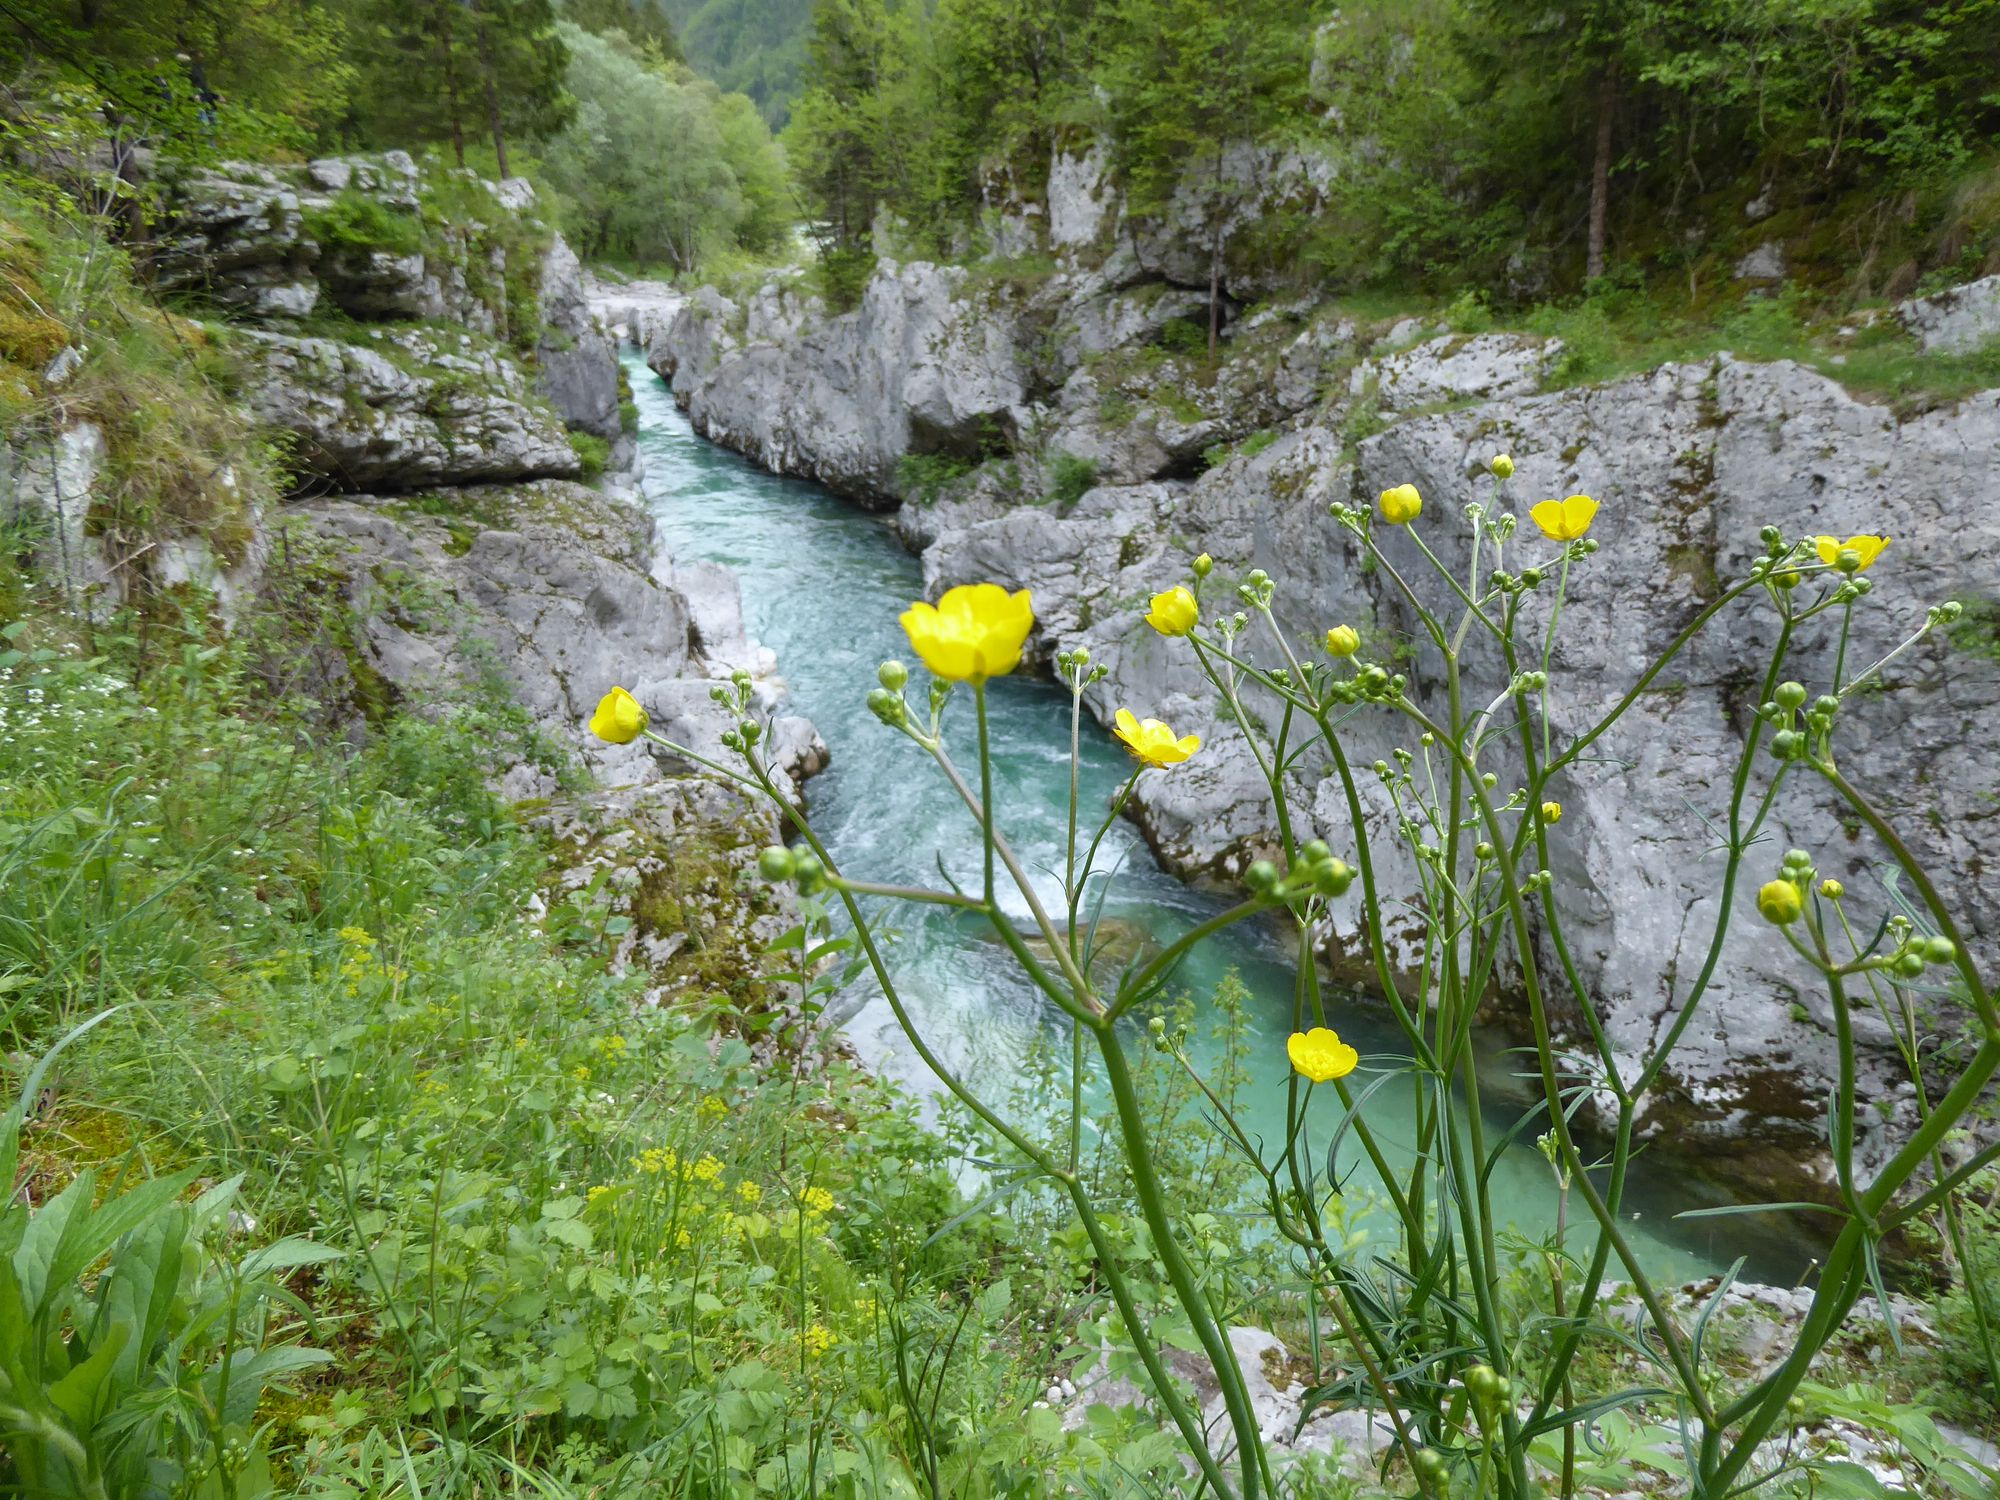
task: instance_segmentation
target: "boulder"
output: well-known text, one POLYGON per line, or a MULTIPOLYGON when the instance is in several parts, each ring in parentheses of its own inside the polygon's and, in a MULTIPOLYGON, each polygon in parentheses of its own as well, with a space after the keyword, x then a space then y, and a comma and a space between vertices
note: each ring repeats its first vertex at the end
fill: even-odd
POLYGON ((1927 351, 1949 354, 1967 353, 2000 336, 2000 274, 1976 280, 1939 293, 1903 302, 1896 309, 1896 315, 1927 351))
POLYGON ((384 331, 368 345, 244 328, 234 335, 248 366, 247 403, 260 418, 297 436, 296 461, 307 471, 346 490, 398 489, 578 475, 582 466, 560 422, 529 388, 520 368, 484 342, 415 330, 384 331))

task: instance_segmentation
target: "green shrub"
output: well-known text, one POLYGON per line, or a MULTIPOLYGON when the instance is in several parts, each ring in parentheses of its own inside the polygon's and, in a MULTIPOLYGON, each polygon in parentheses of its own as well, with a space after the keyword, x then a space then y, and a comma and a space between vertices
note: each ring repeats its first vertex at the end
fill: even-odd
POLYGON ((609 465, 612 452, 611 443, 603 437, 578 429, 572 429, 567 433, 569 444, 579 460, 585 479, 593 479, 603 474, 609 465))
POLYGON ((419 216, 387 206, 378 195, 348 187, 323 208, 308 210, 303 217, 305 233, 327 251, 365 254, 378 252, 397 255, 414 255, 424 249, 424 227, 419 216))
POLYGON ((1045 498, 1057 506, 1065 508, 1072 505, 1096 484, 1099 470, 1096 461, 1060 450, 1048 460, 1045 498))
POLYGON ((974 469, 973 461, 955 455, 907 453, 899 459, 896 470, 896 489, 903 499, 922 505, 933 505, 951 485, 974 469))

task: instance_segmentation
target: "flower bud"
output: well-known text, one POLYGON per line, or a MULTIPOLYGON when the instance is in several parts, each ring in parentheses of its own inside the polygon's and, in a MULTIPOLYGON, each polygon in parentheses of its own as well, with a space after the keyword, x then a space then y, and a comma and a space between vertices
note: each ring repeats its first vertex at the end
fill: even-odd
POLYGON ((1759 538, 1767 547, 1774 548, 1782 544, 1782 531, 1774 525, 1767 525, 1760 529, 1759 538))
POLYGON ((1774 693, 1775 700, 1782 709, 1789 711, 1797 710, 1803 705, 1808 695, 1805 686, 1795 681, 1787 681, 1779 685, 1774 693))
POLYGON ((900 728, 906 723, 907 709, 901 694, 879 686, 867 695, 867 705, 879 720, 889 727, 900 728))
POLYGON ((1925 966, 1923 953, 1916 951, 1907 951, 1896 956, 1891 964, 1892 971, 1900 977, 1913 978, 1921 976, 1925 966))
POLYGON ((1563 814, 1562 805, 1557 801, 1543 801, 1540 809, 1543 820, 1548 824, 1553 825, 1560 822, 1563 814))
POLYGON ((1358 633, 1352 626, 1343 624, 1328 629, 1325 635, 1324 643, 1327 654, 1336 659, 1350 658, 1358 651, 1360 640, 1358 633))
POLYGON ((1853 548, 1843 548, 1837 554, 1834 560, 1834 566, 1840 572, 1851 575, 1859 572, 1862 566, 1862 557, 1860 552, 1853 548))
POLYGON ((1148 1030, 1155 1039, 1164 1038, 1166 1031, 1166 1023, 1163 1017, 1155 1016, 1149 1020, 1148 1030))
POLYGON ((1213 558, 1205 552, 1198 555, 1193 561, 1191 566, 1194 576, 1200 579, 1206 579, 1213 570, 1213 558))
POLYGON ((1481 783, 1484 788, 1490 790, 1496 787, 1498 782, 1497 773, 1488 772, 1481 775, 1481 783))
POLYGON ((1820 883, 1819 892, 1823 898, 1833 901, 1839 901, 1844 895, 1844 886, 1839 880, 1832 878, 1827 878, 1820 883))
POLYGON ((1314 867, 1314 885, 1320 894, 1329 898, 1336 898, 1345 894, 1353 882, 1356 872, 1342 860, 1330 858, 1314 867))
POLYGON ((1244 874, 1244 882, 1247 888, 1257 895, 1266 895, 1275 890, 1279 882, 1279 873, 1275 865, 1267 860, 1257 860, 1250 865, 1244 874))
POLYGON ((1956 959, 1956 947, 1950 939, 1939 935, 1934 935, 1926 940, 1924 946, 1924 957, 1928 963, 1940 965, 1953 963, 1956 959))
POLYGON ((1811 867, 1812 857, 1809 852, 1802 849, 1794 848, 1787 851, 1783 859, 1783 866, 1788 869, 1801 869, 1811 867))
POLYGON ((1495 858, 1497 852, 1494 845, 1487 841, 1482 841, 1475 845, 1474 853, 1476 858, 1481 861, 1490 861, 1495 858))
POLYGON ((1801 575, 1795 570, 1784 570, 1775 574, 1772 581, 1780 588, 1789 590, 1797 588, 1802 580, 1801 575))
POLYGON ((895 693, 900 693, 908 683, 909 674, 906 665, 898 660, 890 659, 882 662, 878 668, 878 680, 883 688, 895 693))
POLYGON ((1523 570, 1520 576, 1520 581, 1523 586, 1530 589, 1536 588, 1543 580, 1543 572, 1538 568, 1530 567, 1523 570))
POLYGON ((739 732, 746 745, 755 745, 762 737, 762 727, 754 721, 744 720, 738 726, 739 732))
POLYGON ((1512 477, 1515 471, 1515 466, 1511 456, 1505 453, 1498 453, 1490 461, 1491 470, 1495 477, 1503 481, 1512 477))
POLYGON ((808 895, 813 894, 823 884, 825 877, 825 867, 817 856, 809 852, 796 856, 796 878, 801 892, 808 895))
POLYGON ((1802 902, 1797 886, 1788 880, 1779 879, 1768 882, 1760 888, 1757 898, 1758 911, 1774 925, 1784 926, 1797 919, 1802 911, 1802 902))
POLYGON ((1791 759, 1803 746, 1803 738, 1794 731, 1784 730, 1773 735, 1769 752, 1778 759, 1791 759))
POLYGON ((766 880, 776 883, 791 880, 797 874, 797 857, 792 850, 783 846, 770 846, 760 851, 758 858, 758 870, 766 880))
POLYGON ((1301 847, 1299 851, 1299 865, 1308 867, 1324 863, 1332 859, 1332 855, 1329 846, 1321 840, 1312 840, 1301 847))

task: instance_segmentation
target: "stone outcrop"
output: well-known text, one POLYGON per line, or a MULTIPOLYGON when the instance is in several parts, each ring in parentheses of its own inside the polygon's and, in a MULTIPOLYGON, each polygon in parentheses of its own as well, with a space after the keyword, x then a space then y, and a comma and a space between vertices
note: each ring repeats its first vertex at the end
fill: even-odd
POLYGON ((591 309, 581 267, 568 245, 536 217, 533 189, 524 181, 486 183, 469 174, 421 168, 403 152, 376 157, 329 158, 292 169, 234 163, 173 179, 152 270, 162 287, 206 299, 233 319, 252 326, 249 400, 266 418, 298 435, 298 461, 315 478, 350 491, 577 475, 583 470, 566 430, 613 442, 621 436, 616 348, 591 309))
MULTIPOLYGON (((1034 589, 1040 623, 1031 653, 1085 644, 1111 672, 1090 699, 1101 719, 1127 704, 1208 739, 1194 763, 1143 781, 1134 811, 1163 862, 1190 877, 1229 882, 1275 842, 1267 793, 1238 731, 1215 718, 1188 651, 1142 625, 1145 601, 1204 550, 1216 558, 1215 599, 1255 566, 1279 580, 1279 618, 1305 641, 1341 620, 1430 692, 1439 670, 1407 604, 1327 511, 1410 481, 1426 495, 1425 538, 1463 573, 1463 504, 1492 497, 1484 459, 1506 449, 1520 466, 1501 502, 1523 516, 1535 499, 1584 491, 1603 501, 1599 553, 1574 569, 1555 666, 1556 741, 1587 728, 1761 550, 1758 529, 1894 536, 1848 650, 1849 675, 1922 625, 1928 604, 1958 598, 1967 621, 1903 654, 1842 710, 1852 774, 1914 844, 1973 934, 2000 932, 2000 879, 1984 850, 2000 818, 2000 763, 1983 750, 1981 727, 2000 715, 2000 655, 1992 647, 2000 562, 1989 457, 2000 447, 2000 391, 1902 416, 1802 367, 1716 358, 1591 387, 1551 388, 1562 350, 1522 335, 1456 337, 1414 321, 1383 329, 1307 303, 1273 303, 1235 321, 1214 364, 1199 358, 1204 298, 1144 269, 1088 172, 1073 161, 1051 177, 1046 242, 1059 269, 1026 279, 885 261, 854 311, 834 315, 790 281, 738 301, 698 293, 650 353, 701 430, 778 470, 816 478, 870 505, 906 492, 896 523, 934 589, 982 578, 1034 589), (955 461, 928 491, 897 483, 907 455, 955 461), (977 464, 967 416, 1005 435, 1009 451, 977 464)), ((1566 777, 1555 845, 1568 934, 1587 992, 1558 1006, 1594 1005, 1622 1058, 1646 1058, 1677 1015, 1713 924, 1720 868, 1713 837, 1775 624, 1755 596, 1730 606, 1566 777)), ((1889 909, 1876 852, 1824 788, 1795 777, 1779 796, 1766 842, 1752 853, 1715 983, 1641 1126, 1774 1197, 1824 1190, 1823 1112, 1835 1051, 1828 998, 1748 906, 1783 847, 1808 848, 1870 923, 1889 909)), ((1916 1105, 1880 1025, 1858 1018, 1868 1071, 1867 1155, 1912 1126, 1916 1105)), ((1308 757, 1291 777, 1294 807, 1339 850, 1355 841, 1344 793, 1328 767, 1308 757)), ((1829 681, 1838 635, 1823 618, 1794 641, 1789 672, 1811 685, 1829 681)), ((1398 720, 1364 712, 1347 727, 1349 757, 1365 767, 1409 738, 1398 720)), ((1351 896, 1324 939, 1337 973, 1367 981, 1351 896)), ((1363 815, 1378 851, 1397 849, 1393 813, 1365 775, 1363 815)), ((1427 606, 1447 611, 1456 601, 1395 536, 1427 606)), ((1470 665, 1467 692, 1484 703, 1506 686, 1496 662, 1470 665)), ((1413 873, 1390 855, 1388 890, 1414 890, 1413 873)), ((1531 633, 1545 617, 1547 588, 1523 614, 1531 633)), ((1415 961, 1391 922, 1396 964, 1415 961)))

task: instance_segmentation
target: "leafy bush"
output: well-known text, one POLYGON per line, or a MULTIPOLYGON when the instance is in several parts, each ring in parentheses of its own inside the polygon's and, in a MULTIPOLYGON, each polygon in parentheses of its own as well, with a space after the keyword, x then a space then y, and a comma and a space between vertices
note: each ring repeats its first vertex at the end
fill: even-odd
POLYGON ((378 252, 397 255, 418 254, 424 247, 423 223, 416 215, 389 207, 379 195, 348 187, 323 208, 309 210, 304 217, 304 231, 327 251, 366 254, 378 252))
POLYGON ((971 461, 954 455, 907 453, 897 462, 896 487, 904 498, 920 505, 933 505, 948 487, 976 467, 971 461))
POLYGON ((1072 505, 1097 483, 1098 467, 1095 461, 1060 450, 1047 461, 1045 498, 1056 506, 1065 508, 1072 505))

